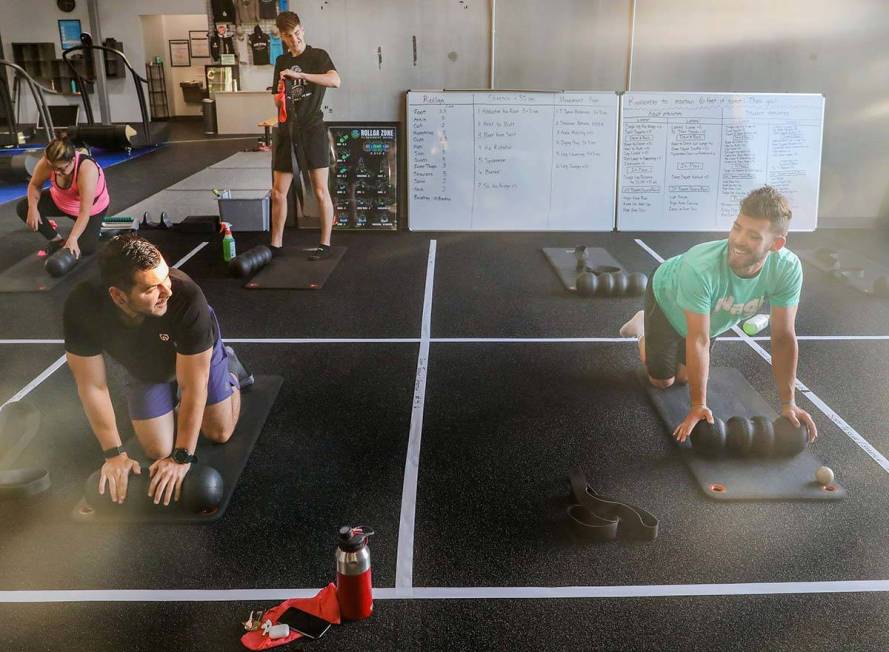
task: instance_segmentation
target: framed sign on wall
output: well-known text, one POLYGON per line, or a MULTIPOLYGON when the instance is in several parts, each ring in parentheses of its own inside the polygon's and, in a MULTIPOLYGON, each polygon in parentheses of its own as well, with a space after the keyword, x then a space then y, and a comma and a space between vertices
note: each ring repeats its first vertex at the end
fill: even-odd
POLYGON ((192 59, 197 58, 210 58, 210 53, 208 35, 207 31, 188 31, 190 55, 192 59))
POLYGON ((81 45, 81 21, 78 19, 59 19, 58 23, 60 38, 62 51, 81 45))
POLYGON ((189 41, 186 39, 175 39, 169 41, 170 57, 171 67, 189 67, 191 63, 189 48, 189 41))

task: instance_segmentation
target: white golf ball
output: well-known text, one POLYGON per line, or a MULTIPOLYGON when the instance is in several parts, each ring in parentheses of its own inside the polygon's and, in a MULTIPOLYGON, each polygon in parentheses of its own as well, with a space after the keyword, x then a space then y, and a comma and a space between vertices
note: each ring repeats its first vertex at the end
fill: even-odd
POLYGON ((834 473, 830 467, 824 466, 820 466, 816 471, 816 479, 818 483, 825 486, 833 482, 834 478, 834 473))

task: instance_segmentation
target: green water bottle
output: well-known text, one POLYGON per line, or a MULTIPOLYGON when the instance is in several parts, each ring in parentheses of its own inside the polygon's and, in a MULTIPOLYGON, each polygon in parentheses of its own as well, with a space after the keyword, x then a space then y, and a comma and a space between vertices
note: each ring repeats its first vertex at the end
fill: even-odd
POLYGON ((224 233, 222 241, 223 257, 226 262, 230 262, 236 255, 236 247, 235 240, 231 232, 231 225, 226 222, 222 222, 221 227, 224 233))

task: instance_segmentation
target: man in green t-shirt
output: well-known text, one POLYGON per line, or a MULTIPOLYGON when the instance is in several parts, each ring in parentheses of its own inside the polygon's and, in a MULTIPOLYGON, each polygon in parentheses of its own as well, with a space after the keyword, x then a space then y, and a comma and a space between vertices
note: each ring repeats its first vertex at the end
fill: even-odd
POLYGON ((643 309, 620 329, 621 337, 638 337, 641 358, 652 385, 664 389, 676 382, 689 384, 691 408, 673 434, 682 443, 701 419, 713 423, 713 416, 707 405, 707 388, 711 347, 715 337, 757 313, 767 300, 770 306, 773 372, 781 403, 781 413, 796 426, 806 425, 810 442, 818 435, 815 424, 807 412, 796 405, 794 397, 798 352, 795 321, 802 283, 802 266, 797 256, 785 248, 791 213, 786 199, 772 187, 764 186, 753 191, 741 202, 740 210, 727 239, 699 244, 659 265, 646 291, 643 309))

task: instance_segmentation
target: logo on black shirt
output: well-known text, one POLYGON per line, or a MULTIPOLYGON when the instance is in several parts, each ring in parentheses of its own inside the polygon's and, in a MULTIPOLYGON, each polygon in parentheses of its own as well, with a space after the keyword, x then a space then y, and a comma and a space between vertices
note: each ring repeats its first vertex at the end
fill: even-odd
MULTIPOLYGON (((306 80, 302 79, 295 80, 289 79, 285 81, 289 83, 289 97, 292 102, 297 103, 305 97, 311 95, 306 85, 306 80)), ((289 68, 295 72, 302 72, 302 68, 298 65, 295 64, 289 68)))
POLYGON ((170 340, 170 336, 168 334, 164 333, 159 333, 159 337, 161 341, 166 342, 170 340))

